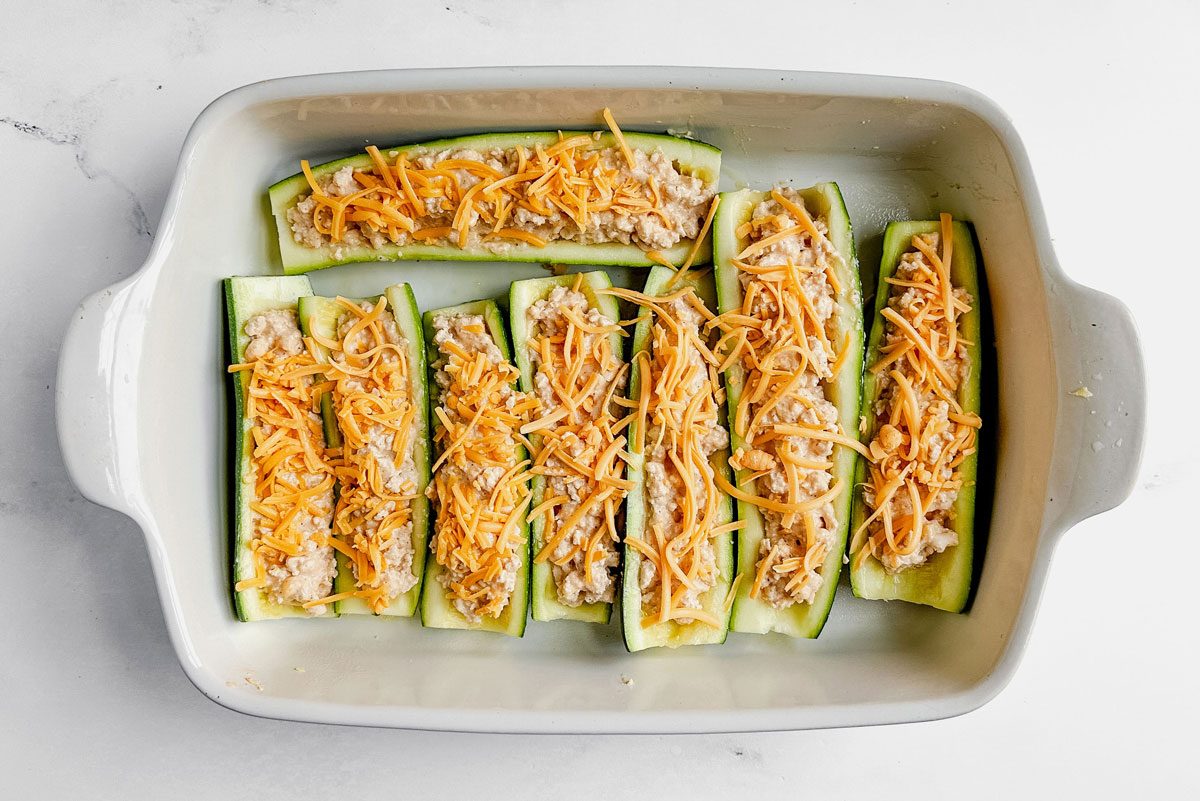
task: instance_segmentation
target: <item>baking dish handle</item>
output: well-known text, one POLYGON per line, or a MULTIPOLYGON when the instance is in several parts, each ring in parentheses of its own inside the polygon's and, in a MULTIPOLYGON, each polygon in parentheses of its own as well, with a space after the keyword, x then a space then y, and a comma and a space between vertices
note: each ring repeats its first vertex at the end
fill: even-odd
POLYGON ((1143 447, 1146 410, 1145 368, 1135 322, 1128 308, 1118 298, 1066 280, 1051 291, 1059 303, 1059 313, 1055 315, 1055 346, 1060 397, 1055 472, 1067 482, 1057 518, 1065 529, 1085 519, 1118 506, 1130 495, 1137 479, 1143 447))
POLYGON ((131 489, 138 484, 132 478, 138 463, 136 435, 137 374, 141 351, 140 336, 145 320, 145 294, 135 277, 88 296, 76 310, 65 335, 59 358, 56 393, 56 419, 60 445, 69 475, 82 494, 95 503, 129 514, 138 506, 131 489))

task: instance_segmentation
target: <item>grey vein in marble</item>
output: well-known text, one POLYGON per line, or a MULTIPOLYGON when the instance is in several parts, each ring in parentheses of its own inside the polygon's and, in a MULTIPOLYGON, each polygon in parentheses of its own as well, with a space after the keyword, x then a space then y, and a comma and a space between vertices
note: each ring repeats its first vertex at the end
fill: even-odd
POLYGON ((127 196, 129 204, 129 221, 138 235, 152 239, 153 233, 145 209, 134 191, 121 179, 109 171, 92 163, 85 144, 78 133, 70 131, 64 132, 54 131, 30 122, 15 119, 8 117, 0 117, 0 124, 49 144, 70 149, 81 173, 89 180, 105 179, 127 196))

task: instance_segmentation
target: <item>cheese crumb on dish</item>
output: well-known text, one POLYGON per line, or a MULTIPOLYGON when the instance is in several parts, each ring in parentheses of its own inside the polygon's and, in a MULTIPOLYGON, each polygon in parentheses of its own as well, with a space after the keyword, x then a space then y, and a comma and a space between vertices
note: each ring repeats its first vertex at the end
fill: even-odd
POLYGON ((503 253, 517 243, 541 247, 556 241, 634 244, 647 251, 666 250, 683 240, 696 239, 716 185, 685 173, 663 151, 629 148, 606 109, 606 118, 616 138, 616 146, 600 147, 595 135, 575 135, 548 146, 497 148, 481 151, 461 148, 383 152, 368 146, 372 165, 360 170, 349 164, 318 179, 305 160, 300 163, 310 188, 285 214, 295 242, 308 248, 379 248, 420 243, 503 253))
POLYGON ((917 234, 887 283, 889 296, 883 311, 881 357, 869 370, 877 377, 879 392, 871 411, 875 432, 869 447, 869 472, 863 494, 871 513, 854 534, 850 551, 857 567, 866 558, 875 558, 892 575, 923 564, 931 557, 957 545, 959 537, 953 528, 954 506, 962 483, 956 468, 975 451, 976 435, 983 422, 976 413, 964 412, 958 400, 958 388, 968 379, 972 367, 967 342, 958 335, 957 318, 972 310, 973 297, 952 283, 953 233, 951 216, 942 214, 940 233, 917 234))
POLYGON ((356 589, 331 596, 326 601, 358 596, 378 614, 419 582, 413 568, 415 548, 412 503, 418 491, 415 455, 418 439, 418 409, 413 400, 408 344, 382 296, 377 302, 358 303, 339 297, 334 301, 341 306, 334 338, 327 340, 314 333, 313 338, 328 350, 329 360, 325 378, 333 384, 330 398, 343 443, 333 465, 340 489, 333 520, 335 537, 331 544, 348 558, 356 589))
POLYGON ((529 515, 531 520, 542 519, 542 546, 534 560, 549 563, 559 602, 569 606, 613 602, 619 556, 616 517, 629 483, 620 476, 628 455, 624 449, 626 438, 614 432, 613 396, 622 396, 628 372, 620 357, 619 325, 594 307, 581 290, 582 276, 570 287, 556 285, 546 297, 531 304, 525 313, 530 335, 527 346, 540 417, 522 430, 531 435, 536 454, 531 472, 544 477, 545 487, 542 503, 529 515))
POLYGON ((439 355, 432 366, 438 394, 434 407, 435 421, 434 440, 442 452, 433 466, 433 481, 427 493, 438 504, 431 553, 443 570, 438 576, 454 609, 474 624, 486 617, 498 618, 509 603, 521 565, 524 542, 521 528, 530 500, 528 460, 519 460, 519 431, 538 401, 514 389, 518 371, 504 359, 482 316, 474 314, 444 314, 433 317, 433 342, 439 355))
POLYGON ((243 353, 243 362, 229 367, 231 372, 249 371, 245 410, 250 427, 254 481, 250 503, 254 534, 247 545, 252 552, 256 576, 236 582, 235 590, 259 589, 271 603, 304 607, 312 615, 324 614, 329 608, 321 601, 329 595, 337 566, 330 540, 333 511, 333 470, 326 457, 324 436, 319 409, 319 388, 313 382, 322 369, 305 347, 294 310, 271 310, 248 319, 243 330, 250 339, 243 353))
POLYGON ((723 333, 719 346, 725 357, 722 370, 740 362, 746 377, 737 408, 732 411, 732 427, 746 445, 733 452, 729 464, 741 474, 738 487, 727 488, 732 495, 759 508, 764 529, 749 595, 780 609, 814 600, 824 583, 822 568, 841 524, 833 502, 849 489, 833 476, 835 445, 861 449, 859 442, 840 428, 837 408, 827 397, 851 342, 836 340, 839 284, 835 272, 841 258, 830 242, 826 220, 810 216, 801 194, 789 188, 777 188, 751 211, 750 219, 736 230, 739 240, 749 243, 734 259, 742 289, 743 305, 716 320, 723 333))

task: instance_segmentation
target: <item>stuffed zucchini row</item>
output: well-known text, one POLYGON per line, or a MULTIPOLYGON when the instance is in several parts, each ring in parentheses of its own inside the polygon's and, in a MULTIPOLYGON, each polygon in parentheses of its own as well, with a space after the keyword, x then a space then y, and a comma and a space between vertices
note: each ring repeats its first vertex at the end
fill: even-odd
POLYGON ((664 266, 651 269, 643 293, 615 289, 612 293, 640 305, 641 318, 634 329, 631 360, 632 378, 629 391, 630 488, 627 504, 622 599, 623 632, 627 649, 633 652, 656 646, 676 646, 724 642, 728 628, 730 592, 735 568, 733 540, 733 503, 721 486, 729 486, 729 437, 725 428, 724 397, 710 335, 716 301, 712 277, 674 272, 664 266))
POLYGON ((422 595, 422 623, 428 627, 485 630, 521 637, 525 630, 529 589, 529 540, 526 520, 531 500, 529 461, 519 432, 537 405, 537 400, 518 391, 518 372, 512 364, 503 319, 494 301, 484 300, 424 313, 424 329, 431 375, 434 453, 431 493, 436 509, 422 595))
POLYGON ((620 415, 614 399, 623 397, 627 374, 617 298, 603 293, 612 286, 607 273, 598 271, 514 282, 510 291, 510 318, 515 360, 521 374, 521 389, 539 399, 538 419, 526 426, 533 448, 532 515, 532 617, 540 621, 564 619, 607 623, 615 594, 620 556, 617 520, 629 482, 622 477, 626 458, 626 437, 616 429, 620 415))
POLYGON ((399 283, 375 298, 357 300, 308 296, 298 300, 299 324, 325 367, 322 406, 327 441, 333 454, 337 488, 332 544, 338 552, 338 570, 332 597, 338 612, 412 617, 417 607, 427 547, 430 505, 425 493, 429 480, 427 373, 421 321, 410 286, 399 283))
POLYGON ((232 572, 235 611, 242 621, 294 616, 333 615, 334 611, 328 600, 336 571, 334 549, 331 545, 335 474, 326 446, 321 416, 319 374, 324 370, 305 346, 297 315, 297 299, 313 294, 306 277, 228 278, 224 283, 230 353, 235 428, 232 572))
POLYGON ((715 191, 720 169, 720 150, 702 143, 665 135, 622 133, 606 114, 612 133, 550 132, 485 134, 382 149, 368 147, 366 153, 311 167, 303 160, 301 172, 272 186, 269 191, 284 273, 298 273, 351 262, 406 259, 549 262, 641 266, 668 261, 678 264, 690 250, 715 191))
POLYGON ((886 230, 865 379, 865 421, 871 461, 861 466, 856 483, 863 488, 855 499, 854 534, 850 548, 852 588, 857 596, 872 599, 897 599, 957 612, 964 610, 971 592, 978 432, 986 422, 980 418, 982 361, 981 334, 981 296, 974 238, 968 225, 943 214, 939 221, 891 223, 886 230))
POLYGON ((724 360, 736 485, 725 488, 739 501, 738 583, 730 626, 736 631, 762 633, 774 631, 797 637, 816 638, 829 614, 844 554, 858 451, 864 450, 857 439, 863 343, 861 295, 850 221, 837 184, 826 183, 802 190, 743 191, 722 195, 714 230, 716 270, 724 360))

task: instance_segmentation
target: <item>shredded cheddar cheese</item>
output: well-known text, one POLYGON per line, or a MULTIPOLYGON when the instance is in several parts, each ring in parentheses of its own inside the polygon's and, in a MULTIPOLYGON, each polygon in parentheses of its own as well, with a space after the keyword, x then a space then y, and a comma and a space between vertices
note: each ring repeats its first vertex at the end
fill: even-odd
POLYGON ((453 244, 462 249, 516 242, 543 248, 551 238, 586 242, 632 242, 649 251, 693 238, 697 250, 704 234, 697 232, 704 204, 715 195, 715 186, 681 172, 687 165, 656 166, 655 155, 631 147, 607 108, 601 115, 611 131, 616 148, 599 145, 597 136, 561 134, 554 145, 517 146, 485 152, 381 151, 373 145, 366 148, 370 163, 359 169, 343 167, 333 173, 317 175, 306 160, 300 164, 309 192, 286 213, 296 241, 307 246, 367 245, 377 247, 415 242, 453 244))
POLYGON ((695 239, 684 262, 682 263, 669 283, 670 288, 675 286, 686 272, 690 269, 699 252, 700 246, 710 229, 720 203, 720 195, 715 195, 706 214, 699 233, 695 239))
POLYGON ((312 339, 328 349, 325 378, 333 384, 330 393, 343 445, 333 467, 339 484, 332 545, 349 559, 356 587, 324 601, 358 596, 377 614, 385 610, 397 596, 417 585, 418 578, 413 569, 414 550, 412 503, 418 488, 413 454, 418 433, 415 429, 418 411, 411 393, 411 368, 405 342, 387 307, 386 296, 365 307, 339 296, 335 301, 341 309, 335 338, 327 339, 314 333, 312 339))
POLYGON ((531 499, 529 460, 517 460, 521 428, 538 405, 537 400, 518 392, 513 385, 519 373, 503 358, 482 318, 476 315, 445 315, 434 318, 434 342, 441 357, 433 364, 439 396, 433 410, 436 418, 434 440, 441 452, 434 464, 429 496, 437 503, 431 555, 443 569, 440 577, 452 605, 468 620, 476 622, 485 617, 499 618, 508 604, 514 588, 524 542, 521 527, 531 499))
POLYGON ((868 368, 878 378, 880 399, 874 407, 874 433, 869 446, 869 469, 864 497, 871 512, 854 533, 850 551, 856 567, 869 558, 877 558, 888 572, 896 573, 923 563, 932 555, 958 544, 950 512, 962 483, 957 469, 975 450, 977 432, 983 423, 976 413, 963 411, 956 390, 972 368, 966 347, 969 343, 958 335, 958 318, 971 310, 972 297, 952 284, 953 230, 950 214, 941 214, 939 233, 915 235, 894 276, 888 279, 889 301, 883 310, 884 326, 879 360, 868 368))
POLYGON ((648 348, 636 354, 640 393, 631 416, 635 434, 631 452, 643 458, 646 490, 646 522, 642 536, 626 540, 643 556, 639 579, 643 602, 643 627, 673 621, 682 625, 694 623, 720 628, 722 621, 704 606, 706 594, 716 585, 719 575, 713 539, 741 525, 721 522, 719 512, 720 496, 719 475, 709 458, 728 444, 728 434, 720 423, 719 409, 723 399, 716 371, 719 361, 705 342, 702 325, 713 316, 690 286, 658 297, 623 289, 608 290, 614 295, 642 306, 653 317, 648 348))
POLYGON ((546 497, 528 516, 530 522, 541 520, 541 546, 534 561, 549 564, 559 601, 570 606, 612 602, 616 583, 615 569, 619 561, 617 512, 630 483, 621 476, 629 457, 615 412, 614 396, 622 391, 627 371, 612 337, 624 334, 618 323, 605 317, 582 293, 582 274, 570 288, 560 285, 525 311, 530 333, 526 348, 534 371, 534 390, 540 402, 542 416, 522 428, 522 433, 530 435, 535 454, 531 472, 545 477, 546 497))
POLYGON ((721 370, 737 366, 745 378, 730 425, 745 445, 735 450, 729 462, 739 473, 739 486, 729 485, 722 488, 745 503, 757 506, 763 518, 764 536, 748 594, 778 607, 811 602, 823 583, 822 567, 834 544, 838 523, 834 502, 849 489, 833 476, 835 446, 864 451, 853 432, 842 431, 836 406, 826 397, 844 362, 851 341, 848 336, 837 337, 839 284, 835 274, 841 258, 827 237, 825 220, 810 215, 799 192, 778 188, 754 208, 749 219, 735 231, 743 247, 732 262, 738 268, 743 304, 708 324, 723 332, 716 349, 722 356, 721 370))
POLYGON ((314 380, 323 369, 302 345, 293 311, 270 311, 249 320, 245 328, 251 339, 242 362, 228 367, 230 372, 249 372, 245 385, 244 412, 249 428, 253 485, 249 502, 254 529, 247 546, 252 552, 255 576, 236 582, 235 591, 260 590, 272 603, 300 606, 315 614, 323 613, 335 567, 329 541, 334 480, 333 467, 327 457, 319 407, 322 384, 314 380))

